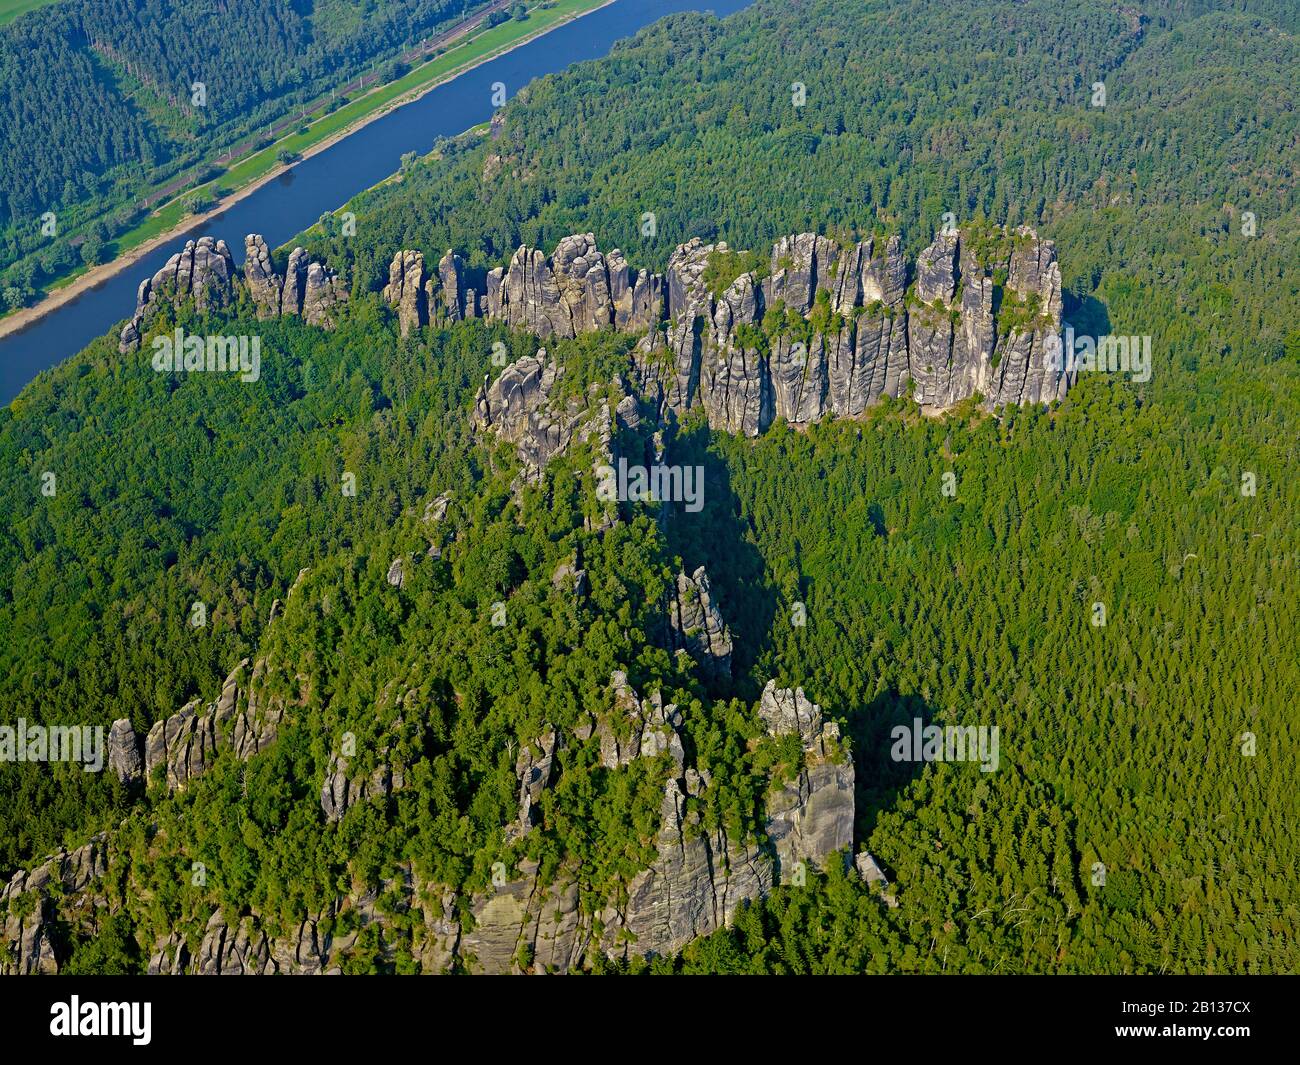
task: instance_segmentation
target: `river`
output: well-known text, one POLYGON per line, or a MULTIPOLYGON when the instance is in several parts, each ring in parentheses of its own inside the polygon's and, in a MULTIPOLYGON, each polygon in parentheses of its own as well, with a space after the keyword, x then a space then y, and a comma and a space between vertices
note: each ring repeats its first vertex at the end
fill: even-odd
POLYGON ((373 121, 302 162, 223 211, 196 221, 195 226, 118 274, 49 313, 21 331, 0 340, 0 403, 8 404, 35 376, 63 361, 132 313, 139 281, 156 273, 187 240, 206 234, 224 237, 241 265, 244 234, 261 232, 273 249, 315 223, 324 212, 335 210, 355 195, 398 171, 404 152, 428 153, 437 137, 454 135, 491 118, 492 83, 503 82, 510 97, 529 81, 581 61, 606 55, 615 42, 670 13, 705 8, 723 16, 744 8, 751 0, 616 0, 612 4, 573 21, 465 73, 373 121))

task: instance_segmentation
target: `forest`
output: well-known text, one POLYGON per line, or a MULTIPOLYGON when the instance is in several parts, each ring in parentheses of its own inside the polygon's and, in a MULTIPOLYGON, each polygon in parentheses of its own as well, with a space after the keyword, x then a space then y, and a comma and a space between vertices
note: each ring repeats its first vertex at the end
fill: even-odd
MULTIPOLYGON (((0 876, 107 829, 123 844, 106 886, 122 915, 66 936, 70 971, 139 971, 158 936, 177 929, 196 944, 213 905, 287 929, 350 882, 382 891, 402 862, 453 888, 483 888, 497 859, 578 863, 586 891, 613 890, 647 859, 666 767, 652 761, 618 774, 572 758, 535 834, 509 845, 514 746, 576 719, 615 667, 687 706, 690 751, 714 778, 699 814, 743 836, 758 831, 771 763, 751 708, 768 679, 803 687, 845 730, 857 775, 855 847, 876 857, 894 886, 896 907, 835 866, 773 894, 673 958, 592 963, 596 972, 1265 973, 1300 969, 1296 774, 1300 566, 1300 206, 1295 199, 1300 63, 1293 6, 1279 3, 761 1, 733 17, 673 15, 596 60, 532 84, 505 108, 498 134, 457 137, 354 202, 356 236, 314 228, 307 245, 351 281, 352 302, 337 332, 253 319, 247 305, 209 322, 264 337, 261 386, 159 376, 104 337, 35 381, 0 416, 0 698, 7 717, 50 722, 131 718, 138 730, 217 690, 235 661, 256 654, 279 663, 285 693, 312 682, 276 746, 245 764, 224 758, 181 794, 133 796, 113 778, 63 766, 0 766, 0 876), (497 342, 517 359, 540 341, 486 322, 439 323, 402 338, 380 294, 396 249, 459 250, 477 271, 502 264, 521 241, 550 250, 563 234, 590 231, 637 266, 661 269, 678 241, 725 239, 738 254, 807 228, 839 237, 897 231, 912 255, 930 242, 946 214, 1033 225, 1059 248, 1068 319, 1080 329, 1153 337, 1151 380, 1090 373, 1053 406, 986 411, 971 402, 932 419, 904 398, 799 431, 780 424, 751 441, 686 418, 671 434, 673 461, 705 466, 707 506, 628 520, 601 534, 577 474, 591 458, 580 450, 550 464, 541 484, 517 493, 513 455, 471 433, 468 414, 497 342), (732 678, 709 682, 660 645, 658 605, 674 572, 705 565, 736 644, 732 678), (334 737, 347 730, 406 769, 406 788, 325 825, 317 800, 334 737), (915 719, 1000 726, 1001 769, 891 760, 889 729, 915 719), (451 535, 399 591, 383 581, 393 557, 425 550, 420 510, 449 490, 451 535), (591 596, 578 602, 556 590, 551 574, 575 555, 589 574, 591 596), (211 623, 197 633, 185 622, 193 600, 209 603, 211 623), (345 469, 365 488, 350 500, 336 489, 345 469), (396 687, 418 693, 414 716, 390 697, 396 687), (184 875, 196 859, 213 872, 204 887, 184 875), (42 472, 57 472, 58 494, 41 496, 42 472), (490 624, 497 601, 517 622, 490 624)), ((585 388, 628 360, 627 338, 598 334, 546 345, 585 388)), ((415 972, 410 912, 353 955, 348 971, 415 972)))

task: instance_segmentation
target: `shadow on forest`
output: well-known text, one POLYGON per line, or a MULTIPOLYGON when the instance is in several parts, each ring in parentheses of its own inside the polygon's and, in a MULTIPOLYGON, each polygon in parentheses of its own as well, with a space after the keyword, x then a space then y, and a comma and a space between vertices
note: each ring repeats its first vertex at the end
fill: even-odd
POLYGON ((1079 299, 1066 289, 1063 293, 1063 303, 1062 316, 1063 322, 1073 327, 1077 335, 1096 337, 1110 336, 1112 329, 1107 306, 1091 294, 1079 299))
MULTIPOLYGON (((709 448, 709 429, 691 424, 674 438, 670 451, 673 463, 704 466, 706 504, 695 514, 676 507, 665 529, 670 551, 680 556, 688 574, 701 564, 706 567, 715 599, 733 635, 733 682, 709 691, 715 697, 734 696, 750 704, 759 700, 762 685, 753 668, 773 647, 772 632, 778 609, 778 592, 768 577, 767 566, 751 535, 739 500, 731 486, 731 471, 721 455, 709 448)), ((893 760, 891 731, 898 725, 912 726, 918 718, 923 727, 933 722, 933 709, 920 697, 885 690, 868 702, 844 707, 847 718, 846 734, 852 742, 855 772, 855 844, 860 846, 871 834, 882 811, 891 808, 901 791, 924 770, 924 763, 893 760)), ((872 505, 868 519, 881 537, 887 536, 882 508, 872 505)), ((802 571, 797 540, 790 545, 796 571, 802 571)))
POLYGON ((731 487, 731 472, 722 457, 709 449, 709 430, 701 424, 683 428, 671 441, 671 463, 704 468, 703 506, 695 514, 675 505, 665 530, 670 551, 681 557, 684 570, 689 574, 702 565, 707 569, 714 598, 733 636, 732 683, 710 688, 710 695, 725 697, 735 696, 747 702, 757 701, 762 689, 753 676, 753 666, 771 646, 771 632, 777 608, 777 594, 767 578, 765 563, 748 531, 739 500, 731 487))
POLYGON ((918 718, 922 727, 931 724, 934 710, 920 697, 886 690, 866 704, 849 709, 847 732, 852 742, 855 768, 855 840, 865 841, 874 829, 880 813, 893 806, 900 792, 923 772, 924 762, 895 761, 890 754, 895 742, 890 732, 898 725, 911 727, 918 718))

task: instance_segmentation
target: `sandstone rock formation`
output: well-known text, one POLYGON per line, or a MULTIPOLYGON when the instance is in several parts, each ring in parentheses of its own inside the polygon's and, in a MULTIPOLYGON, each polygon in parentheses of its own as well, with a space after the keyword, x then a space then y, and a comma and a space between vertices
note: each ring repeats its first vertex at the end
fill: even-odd
POLYGON ((107 836, 101 832, 83 846, 70 852, 62 851, 46 859, 29 871, 18 870, 0 890, 0 975, 54 974, 59 970, 59 960, 56 955, 53 928, 57 913, 49 895, 51 887, 57 883, 60 894, 86 893, 94 880, 103 876, 108 866, 107 836))
POLYGON ((438 263, 438 277, 441 285, 442 309, 450 321, 458 321, 467 317, 477 317, 477 299, 472 290, 466 288, 464 277, 464 263, 461 257, 449 249, 438 263))
MULTIPOLYGON (((599 914, 604 933, 597 939, 590 919, 579 905, 579 891, 570 873, 564 872, 549 884, 541 884, 535 863, 523 861, 517 875, 494 891, 470 899, 475 928, 462 936, 458 925, 446 931, 438 957, 460 956, 475 972, 502 973, 516 971, 521 944, 537 968, 562 972, 577 966, 594 949, 612 956, 673 954, 693 939, 731 923, 741 903, 759 898, 803 861, 823 863, 852 844, 853 802, 853 765, 838 740, 838 729, 798 690, 778 689, 770 683, 758 710, 772 736, 796 732, 803 742, 805 764, 798 777, 769 799, 767 834, 772 844, 730 839, 724 829, 705 830, 685 800, 705 793, 711 781, 674 753, 673 769, 666 783, 654 861, 627 883, 625 903, 604 905, 599 914)), ((647 734, 675 734, 680 717, 675 707, 661 707, 656 696, 640 700, 618 672, 612 679, 617 714, 642 727, 623 732, 618 740, 603 715, 594 732, 601 745, 601 764, 611 768, 657 752, 660 738, 647 750, 647 734)))
MULTIPOLYGON (((611 772, 625 771, 632 760, 668 755, 660 827, 654 839, 655 858, 613 898, 585 900, 575 870, 565 865, 544 879, 538 863, 523 857, 505 882, 463 900, 437 884, 421 882, 408 862, 376 887, 347 890, 321 911, 282 925, 252 913, 228 915, 214 909, 196 947, 176 931, 162 936, 150 950, 150 973, 250 974, 338 972, 365 927, 387 919, 378 902, 381 895, 418 917, 411 949, 426 971, 441 971, 455 964, 475 972, 564 971, 580 967, 597 951, 613 957, 671 955, 695 938, 729 924, 742 904, 756 899, 793 874, 801 861, 823 863, 852 845, 853 769, 836 729, 801 692, 767 685, 757 711, 770 736, 799 735, 804 754, 798 774, 768 795, 765 839, 732 839, 724 829, 706 829, 688 799, 708 795, 711 777, 690 764, 681 740, 681 713, 655 693, 641 698, 617 671, 611 678, 612 706, 597 713, 595 723, 565 736, 552 727, 518 752, 519 812, 506 841, 518 841, 538 826, 537 806, 557 773, 556 755, 566 743, 597 744, 601 763, 611 772), (350 913, 345 935, 337 918, 350 913), (473 924, 462 923, 459 914, 468 911, 473 924)), ((20 871, 0 892, 4 921, 0 943, 0 973, 56 972, 55 905, 46 887, 57 878, 65 895, 87 901, 109 865, 105 836, 73 852, 56 854, 29 873, 20 871), (22 895, 31 899, 21 905, 8 905, 22 895)), ((349 781, 347 759, 334 755, 320 796, 327 818, 334 820, 354 803, 400 786, 397 772, 381 780, 386 771, 349 781)))
POLYGON ((908 345, 911 375, 915 382, 915 399, 924 405, 946 407, 979 391, 990 405, 1049 402, 1062 397, 1071 382, 1065 374, 1049 365, 1047 338, 1061 334, 1061 277, 1052 242, 1039 240, 1031 228, 1021 227, 991 250, 976 247, 961 232, 939 237, 919 258, 915 306, 908 317, 908 345), (1005 284, 999 286, 994 275, 1005 275, 1005 284))
POLYGON ((855 417, 885 396, 900 397, 913 387, 918 403, 942 409, 980 392, 987 406, 1047 402, 1062 397, 1072 381, 1046 359, 1045 339, 1061 330, 1060 272, 1054 245, 1023 226, 1012 233, 982 230, 944 232, 917 258, 913 301, 905 298, 907 271, 898 236, 879 242, 870 237, 848 247, 810 232, 783 237, 773 246, 767 268, 739 273, 716 295, 705 282, 712 265, 734 256, 726 243, 706 244, 697 237, 674 249, 665 275, 634 274, 618 249, 603 256, 590 233, 562 238, 552 256, 536 248, 519 247, 506 267, 489 272, 483 314, 544 337, 570 337, 605 328, 644 334, 641 387, 662 397, 667 408, 681 412, 702 404, 711 426, 746 435, 760 434, 776 417, 801 425, 828 415, 855 417))
POLYGON ((342 281, 334 271, 319 263, 313 262, 308 265, 302 300, 301 315, 307 324, 329 329, 337 326, 337 307, 346 301, 347 293, 342 281))
POLYGON ((713 598, 706 569, 701 566, 691 575, 678 573, 675 590, 667 605, 670 647, 685 649, 701 666, 706 676, 717 678, 730 676, 733 645, 730 632, 713 598))
POLYGON ((254 666, 251 678, 247 678, 248 659, 242 660, 229 675, 216 701, 205 706, 196 698, 175 714, 154 723, 143 743, 143 767, 140 758, 140 741, 127 718, 114 722, 109 737, 109 764, 125 784, 142 776, 152 786, 155 770, 161 767, 161 780, 169 791, 177 790, 211 764, 220 750, 228 748, 243 761, 274 743, 284 707, 275 699, 262 706, 259 692, 266 665, 262 659, 254 666))
MULTIPOLYGON (((187 242, 182 251, 170 257, 163 269, 139 286, 135 312, 121 333, 118 350, 125 354, 137 350, 152 318, 165 302, 178 307, 189 300, 200 313, 232 305, 237 300, 239 285, 231 253, 225 241, 206 236, 187 242)), ((259 234, 246 236, 243 287, 261 320, 292 314, 302 316, 307 323, 331 329, 337 322, 337 307, 348 299, 341 278, 322 264, 310 262, 304 248, 292 249, 283 278, 275 271, 269 248, 259 234)))
MULTIPOLYGON (((716 295, 704 281, 711 265, 734 255, 725 243, 707 244, 696 237, 674 249, 664 276, 631 269, 621 251, 601 252, 591 233, 565 236, 549 256, 537 248, 519 247, 506 265, 489 271, 482 294, 468 284, 464 259, 449 249, 429 272, 422 251, 397 251, 382 296, 396 311, 402 336, 436 318, 453 322, 482 315, 541 336, 569 338, 604 328, 643 335, 642 386, 678 413, 702 404, 713 427, 747 435, 760 434, 776 417, 802 425, 828 415, 855 417, 882 398, 912 394, 925 407, 945 408, 979 392, 987 406, 1049 402, 1064 396, 1072 377, 1052 364, 1046 339, 1061 330, 1060 272, 1054 245, 1024 225, 1011 233, 966 229, 942 233, 916 258, 914 296, 904 300, 907 271, 897 236, 881 243, 870 237, 849 246, 810 232, 783 237, 773 245, 767 267, 738 274, 716 295)), ((284 277, 276 273, 264 239, 250 234, 245 241, 244 286, 261 319, 296 313, 309 323, 331 329, 348 294, 340 278, 297 247, 291 252, 284 277)), ((199 312, 230 304, 237 296, 233 262, 225 243, 206 237, 192 241, 139 289, 135 314, 122 331, 120 351, 135 351, 160 301, 192 301, 199 312)))
POLYGON ((227 306, 233 302, 235 269, 230 251, 224 240, 215 240, 208 235, 196 241, 187 241, 181 252, 171 256, 161 270, 139 285, 134 315, 121 332, 119 350, 124 353, 135 350, 139 347, 147 322, 164 300, 178 305, 190 299, 199 313, 227 306))
POLYGON ((595 441, 598 454, 606 461, 612 461, 613 418, 608 405, 595 399, 596 385, 590 394, 558 398, 558 385, 565 369, 540 348, 535 356, 527 356, 506 366, 496 380, 486 377, 477 395, 471 420, 475 428, 492 432, 515 445, 527 479, 536 479, 550 459, 564 452, 575 438, 595 441))
POLYGON ((338 822, 356 803, 382 798, 403 787, 404 779, 402 772, 392 770, 386 762, 381 762, 369 776, 348 777, 349 759, 335 752, 330 758, 320 796, 321 808, 328 822, 338 822))
POLYGON ((108 739, 108 761, 109 767, 123 784, 134 783, 142 777, 143 765, 138 738, 128 718, 114 720, 110 728, 108 739))
POLYGON ((615 671, 611 677, 611 686, 614 696, 614 713, 600 716, 596 730, 600 751, 600 764, 607 769, 623 768, 638 758, 649 758, 668 751, 680 774, 684 766, 685 755, 680 734, 682 722, 680 713, 674 704, 664 705, 660 693, 655 691, 643 701, 633 692, 623 671, 615 671))
POLYGON ((879 883, 886 888, 889 882, 885 874, 874 858, 869 852, 864 851, 855 856, 854 863, 855 869, 863 881, 868 885, 879 883))
POLYGON ((769 681, 760 700, 759 713, 772 736, 799 735, 804 753, 803 766, 795 779, 768 799, 768 835, 776 850, 779 869, 784 872, 805 861, 819 862, 852 846, 854 807, 854 768, 841 747, 838 724, 823 721, 820 708, 806 698, 802 689, 777 689, 775 681, 769 681))
POLYGON ((383 291, 383 297, 395 310, 398 317, 400 333, 405 338, 412 330, 428 323, 428 298, 424 256, 419 251, 398 251, 390 267, 389 282, 383 291))
POLYGON ((526 835, 534 826, 533 808, 550 782, 559 735, 553 728, 542 734, 534 743, 522 745, 516 761, 515 771, 519 781, 519 804, 517 821, 507 830, 507 839, 514 840, 526 835))

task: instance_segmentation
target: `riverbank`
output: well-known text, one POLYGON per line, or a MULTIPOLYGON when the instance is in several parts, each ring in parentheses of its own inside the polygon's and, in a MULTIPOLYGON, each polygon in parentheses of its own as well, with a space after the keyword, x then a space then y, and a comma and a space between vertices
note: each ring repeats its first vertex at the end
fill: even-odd
POLYGON ((0 338, 18 333, 84 294, 127 270, 160 247, 199 229, 303 160, 328 149, 373 122, 471 70, 527 44, 552 31, 611 4, 615 0, 561 0, 551 9, 534 8, 526 22, 506 22, 481 32, 389 84, 378 86, 365 95, 312 123, 304 134, 295 132, 237 162, 202 189, 227 184, 234 178, 241 183, 203 214, 183 216, 183 201, 200 189, 190 189, 157 209, 153 216, 118 241, 124 248, 113 261, 70 276, 48 292, 38 303, 0 318, 0 338), (291 164, 280 163, 276 157, 284 150, 296 156, 291 164))

